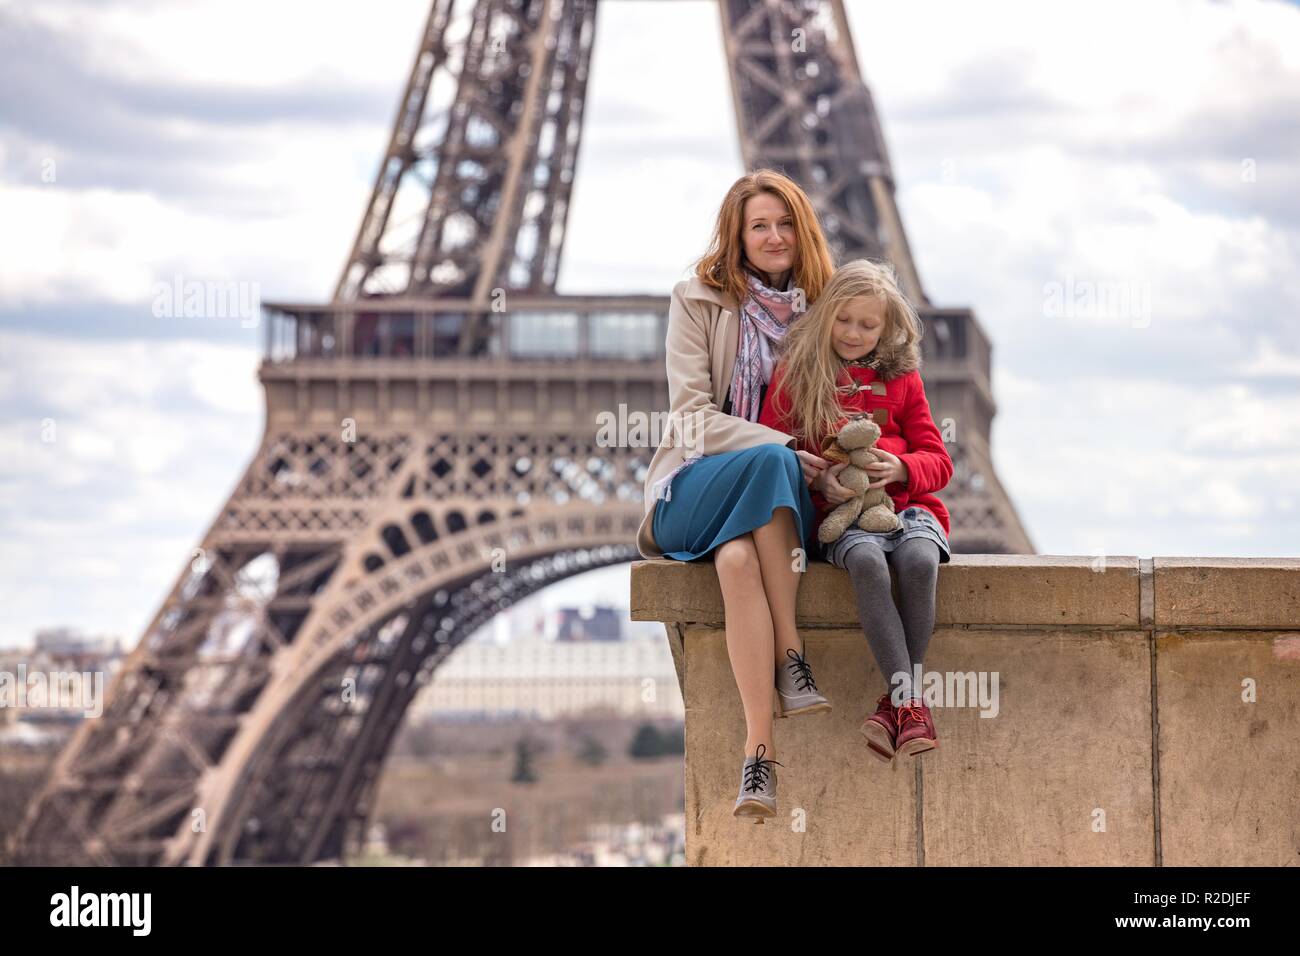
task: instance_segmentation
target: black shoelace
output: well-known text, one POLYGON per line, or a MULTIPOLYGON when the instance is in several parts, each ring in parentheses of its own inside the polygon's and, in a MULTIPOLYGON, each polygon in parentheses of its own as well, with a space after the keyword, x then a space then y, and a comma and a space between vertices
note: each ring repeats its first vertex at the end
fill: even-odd
POLYGON ((802 656, 791 648, 787 648, 786 655, 791 658, 792 662, 786 665, 795 675, 798 690, 817 690, 809 665, 802 656))
POLYGON ((762 755, 766 752, 765 744, 759 744, 755 756, 754 762, 746 766, 744 774, 745 780, 743 790, 755 792, 764 787, 773 764, 783 766, 776 761, 762 759, 762 755))

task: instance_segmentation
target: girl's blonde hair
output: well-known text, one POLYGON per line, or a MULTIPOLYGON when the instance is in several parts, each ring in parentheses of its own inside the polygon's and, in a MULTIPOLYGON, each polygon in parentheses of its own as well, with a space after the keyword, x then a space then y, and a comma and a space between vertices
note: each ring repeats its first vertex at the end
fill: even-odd
POLYGON ((726 292, 736 303, 742 302, 748 293, 743 257, 744 206, 747 200, 758 193, 766 192, 782 200, 791 216, 796 238, 792 271, 794 287, 803 290, 806 301, 816 301, 834 269, 834 262, 813 205, 803 190, 789 177, 770 169, 759 169, 739 178, 728 191, 720 207, 708 249, 695 265, 695 272, 707 286, 726 292))
POLYGON ((834 272, 822 293, 804 315, 795 319, 780 344, 783 400, 778 410, 793 419, 796 437, 818 444, 837 432, 837 425, 846 415, 840 400, 854 393, 856 386, 834 348, 832 336, 834 322, 847 302, 858 297, 882 297, 884 301, 884 323, 875 348, 867 355, 883 381, 919 367, 922 324, 916 311, 901 291, 895 269, 890 263, 861 259, 846 262, 834 272))

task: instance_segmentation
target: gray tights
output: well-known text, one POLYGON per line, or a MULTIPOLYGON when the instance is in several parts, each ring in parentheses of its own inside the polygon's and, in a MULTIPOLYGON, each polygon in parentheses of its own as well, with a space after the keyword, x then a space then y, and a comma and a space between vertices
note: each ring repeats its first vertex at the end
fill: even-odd
POLYGON ((895 686, 893 675, 903 671, 907 676, 903 688, 903 699, 921 695, 921 688, 912 689, 912 668, 923 660, 934 627, 936 586, 940 551, 936 543, 922 536, 903 541, 890 553, 868 542, 852 548, 845 557, 846 567, 854 587, 859 618, 878 666, 892 692, 895 686), (898 579, 900 596, 899 607, 894 606, 889 568, 892 564, 898 579))

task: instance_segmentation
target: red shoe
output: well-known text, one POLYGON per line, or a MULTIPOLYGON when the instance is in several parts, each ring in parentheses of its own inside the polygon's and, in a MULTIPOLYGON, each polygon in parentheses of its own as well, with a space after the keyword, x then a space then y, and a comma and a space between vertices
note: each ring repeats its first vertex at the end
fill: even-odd
POLYGON ((890 696, 887 692, 878 699, 876 711, 865 719, 860 729, 872 754, 887 763, 892 761, 896 751, 895 742, 897 727, 894 709, 890 700, 890 696))
POLYGON ((937 748, 937 735, 930 710, 919 698, 913 698, 896 709, 896 716, 898 730, 895 743, 897 753, 913 756, 937 748))

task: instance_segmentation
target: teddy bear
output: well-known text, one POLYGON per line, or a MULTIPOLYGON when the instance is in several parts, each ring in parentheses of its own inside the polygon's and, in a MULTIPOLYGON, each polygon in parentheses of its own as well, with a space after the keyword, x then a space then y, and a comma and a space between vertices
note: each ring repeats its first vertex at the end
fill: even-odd
POLYGON ((902 523, 895 512, 893 502, 882 487, 867 489, 872 477, 863 469, 868 464, 883 460, 871 451, 881 434, 880 426, 869 417, 859 416, 851 419, 841 427, 838 435, 828 440, 820 455, 833 463, 849 462, 849 466, 838 472, 838 482, 858 493, 857 497, 842 503, 827 515, 818 531, 818 540, 824 544, 831 544, 852 524, 868 532, 892 532, 902 527, 902 523))

